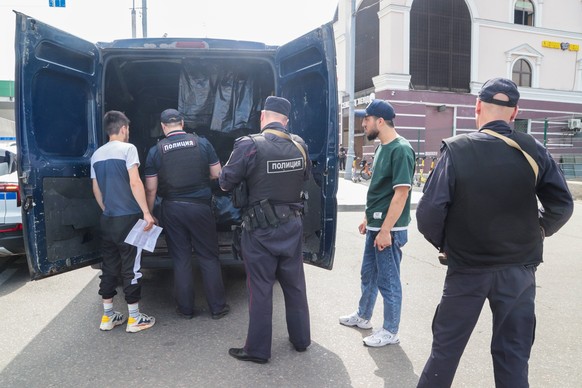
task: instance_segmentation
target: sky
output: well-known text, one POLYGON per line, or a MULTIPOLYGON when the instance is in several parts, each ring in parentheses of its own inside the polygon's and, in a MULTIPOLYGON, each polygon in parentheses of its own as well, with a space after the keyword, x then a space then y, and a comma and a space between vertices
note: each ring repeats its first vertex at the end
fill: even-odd
MULTIPOLYGON (((202 37, 257 41, 275 45, 283 44, 332 20, 339 0, 147 0, 147 37, 159 37, 165 34, 169 37, 202 37)), ((66 0, 66 8, 49 7, 49 0, 0 0, 0 80, 14 80, 14 52, 15 10, 91 42, 107 42, 112 40, 132 37, 131 18, 131 10, 134 3, 136 8, 136 37, 142 37, 142 0, 66 0)))

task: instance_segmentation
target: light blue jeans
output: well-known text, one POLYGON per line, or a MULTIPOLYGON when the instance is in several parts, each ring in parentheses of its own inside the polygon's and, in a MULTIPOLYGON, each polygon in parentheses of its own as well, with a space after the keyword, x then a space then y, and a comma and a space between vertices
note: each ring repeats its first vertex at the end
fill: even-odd
POLYGON ((407 230, 391 231, 392 245, 380 251, 373 245, 378 232, 368 230, 366 234, 366 240, 361 270, 361 285, 362 295, 359 302, 358 315, 365 319, 371 319, 378 292, 382 295, 384 303, 384 315, 383 328, 394 334, 398 333, 401 314, 402 292, 400 277, 400 265, 402 257, 402 248, 408 241, 407 230))

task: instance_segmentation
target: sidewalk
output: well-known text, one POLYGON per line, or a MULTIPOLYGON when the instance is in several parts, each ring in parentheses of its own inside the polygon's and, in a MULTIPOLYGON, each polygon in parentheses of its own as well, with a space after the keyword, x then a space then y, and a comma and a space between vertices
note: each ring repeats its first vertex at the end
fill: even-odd
MULTIPOLYGON (((341 174, 338 179, 338 190, 337 194, 338 212, 363 212, 365 209, 366 198, 368 187, 368 181, 356 183, 345 179, 341 174)), ((411 210, 415 209, 422 195, 422 193, 419 188, 414 187, 411 193, 412 196, 411 201, 411 210)))

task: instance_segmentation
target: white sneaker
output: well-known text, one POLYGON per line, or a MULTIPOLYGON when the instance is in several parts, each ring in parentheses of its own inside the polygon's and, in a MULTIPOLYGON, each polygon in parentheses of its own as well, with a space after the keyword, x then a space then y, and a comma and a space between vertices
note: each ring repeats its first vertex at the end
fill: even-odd
POLYGON ((155 318, 147 315, 141 312, 137 319, 130 316, 128 320, 126 328, 126 332, 130 332, 133 333, 148 329, 152 327, 155 323, 155 318))
POLYGON ((373 332, 373 334, 363 339, 364 345, 372 347, 381 347, 386 345, 397 344, 400 342, 399 339, 398 334, 394 334, 387 330, 382 328, 373 332))
POLYGON ((114 312, 112 316, 103 315, 102 318, 100 326, 100 330, 104 331, 108 331, 113 329, 115 327, 124 323, 125 322, 125 318, 123 314, 119 312, 115 311, 114 312))
POLYGON ((362 329, 371 329, 372 327, 372 323, 368 320, 360 317, 357 312, 352 313, 354 314, 339 317, 339 323, 346 326, 350 326, 351 327, 356 326, 362 329))

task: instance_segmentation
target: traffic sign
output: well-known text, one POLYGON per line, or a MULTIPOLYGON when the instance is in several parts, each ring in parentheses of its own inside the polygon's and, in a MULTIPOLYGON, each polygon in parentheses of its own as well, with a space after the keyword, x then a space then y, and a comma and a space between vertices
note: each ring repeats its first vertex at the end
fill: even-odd
POLYGON ((49 7, 66 7, 66 0, 49 0, 49 7))

